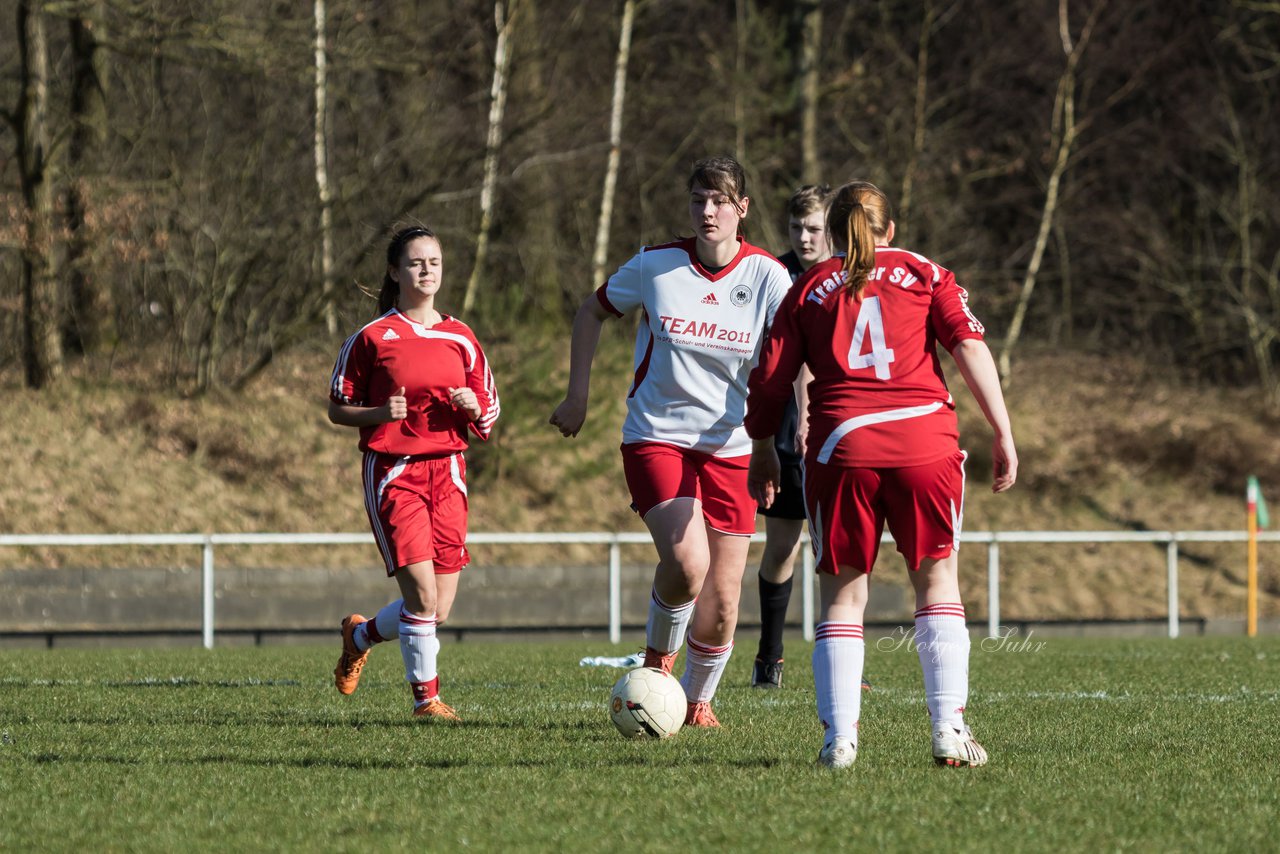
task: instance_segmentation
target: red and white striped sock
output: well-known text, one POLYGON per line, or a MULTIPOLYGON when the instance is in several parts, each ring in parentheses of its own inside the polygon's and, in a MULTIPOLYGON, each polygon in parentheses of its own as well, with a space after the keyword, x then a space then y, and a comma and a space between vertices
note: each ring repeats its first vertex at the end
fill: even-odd
POLYGON ((815 644, 812 659, 818 714, 824 728, 824 747, 838 737, 847 738, 857 745, 858 723, 860 718, 861 686, 865 656, 863 625, 845 622, 826 621, 817 625, 815 632, 815 644))
POLYGON ((694 601, 674 606, 666 603, 652 590, 646 630, 646 645, 662 654, 678 651, 684 643, 688 625, 694 608, 694 601))
POLYGON ((440 646, 436 633, 436 615, 422 616, 411 614, 402 608, 399 617, 399 636, 407 680, 413 689, 415 701, 418 705, 435 696, 438 692, 437 657, 440 646))
POLYGON ((959 728, 963 727, 963 713, 967 703, 970 644, 963 604, 957 603, 933 603, 915 611, 916 644, 923 675, 928 710, 934 724, 947 723, 959 728))
POLYGON ((385 606, 371 619, 359 625, 353 633, 353 638, 357 649, 364 651, 375 645, 398 637, 399 631, 399 617, 403 604, 403 600, 399 599, 385 606))
POLYGON ((709 702, 713 697, 732 652, 733 644, 732 640, 725 646, 713 646, 701 643, 691 636, 687 640, 687 650, 684 674, 681 678, 681 684, 690 703, 709 702))

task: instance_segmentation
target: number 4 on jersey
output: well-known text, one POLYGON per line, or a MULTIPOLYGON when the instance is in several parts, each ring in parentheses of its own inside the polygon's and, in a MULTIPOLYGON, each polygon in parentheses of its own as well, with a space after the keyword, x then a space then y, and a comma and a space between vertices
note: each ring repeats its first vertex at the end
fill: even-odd
POLYGON ((872 296, 863 300, 857 317, 848 354, 848 364, 851 369, 874 367, 876 379, 888 380, 890 376, 889 364, 895 361, 894 351, 886 346, 883 320, 879 298, 872 296), (867 353, 862 353, 865 337, 869 331, 871 350, 867 353))

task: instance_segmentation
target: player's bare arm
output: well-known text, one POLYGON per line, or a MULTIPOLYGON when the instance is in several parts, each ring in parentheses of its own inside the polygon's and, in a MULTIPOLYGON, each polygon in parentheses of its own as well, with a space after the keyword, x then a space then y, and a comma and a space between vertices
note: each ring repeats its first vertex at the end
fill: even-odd
POLYGON ((775 437, 771 436, 753 440, 747 480, 748 491, 752 498, 765 508, 771 507, 777 494, 780 492, 781 466, 775 443, 775 437))
POLYGON ((802 367, 794 382, 794 391, 798 413, 798 421, 794 444, 795 451, 801 458, 805 455, 807 447, 808 421, 808 384, 814 378, 807 365, 802 367))
POLYGON ((390 396, 387 402, 380 406, 368 407, 343 404, 329 400, 328 416, 331 422, 342 426, 363 427, 407 419, 408 411, 405 390, 402 386, 395 395, 390 396))
POLYGON ((993 457, 993 492, 1000 493, 1009 490, 1016 481, 1018 460, 1011 426, 1000 384, 998 371, 987 344, 979 339, 965 339, 956 345, 951 353, 966 383, 994 432, 993 457))
POLYGON ((591 368, 604 320, 610 316, 593 293, 583 301, 575 317, 571 340, 569 381, 566 396, 550 417, 549 423, 558 428, 564 437, 577 436, 585 420, 588 400, 591 368))

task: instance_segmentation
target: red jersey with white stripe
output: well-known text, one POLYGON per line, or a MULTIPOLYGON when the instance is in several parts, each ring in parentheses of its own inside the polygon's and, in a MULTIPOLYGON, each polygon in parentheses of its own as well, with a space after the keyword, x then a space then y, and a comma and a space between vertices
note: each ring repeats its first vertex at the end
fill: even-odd
POLYGON ((967 294, 950 271, 915 253, 891 247, 878 247, 868 282, 858 302, 844 290, 843 256, 814 265, 796 284, 779 309, 756 370, 751 374, 746 427, 752 437, 765 437, 775 433, 794 379, 804 363, 815 377, 809 386, 807 461, 851 467, 904 467, 936 461, 958 450, 958 423, 937 352, 937 344, 949 350, 963 339, 982 338, 984 328, 968 309, 967 294))
POLYGON ((338 403, 357 406, 381 406, 403 386, 409 415, 403 420, 360 428, 360 449, 402 456, 446 456, 468 447, 467 429, 486 440, 501 410, 498 395, 489 364, 471 328, 455 318, 445 315, 429 329, 393 308, 355 333, 342 346, 331 378, 330 399, 338 403), (474 391, 482 414, 474 423, 450 402, 449 388, 469 387, 474 391))
POLYGON ((635 378, 628 396, 628 412, 623 428, 623 443, 659 442, 718 456, 741 456, 750 453, 750 441, 741 425, 746 411, 747 378, 759 352, 762 339, 792 281, 784 265, 770 254, 741 240, 738 254, 726 267, 713 274, 697 259, 695 238, 643 249, 597 290, 597 298, 606 309, 619 317, 639 307, 644 311, 634 353, 635 378))

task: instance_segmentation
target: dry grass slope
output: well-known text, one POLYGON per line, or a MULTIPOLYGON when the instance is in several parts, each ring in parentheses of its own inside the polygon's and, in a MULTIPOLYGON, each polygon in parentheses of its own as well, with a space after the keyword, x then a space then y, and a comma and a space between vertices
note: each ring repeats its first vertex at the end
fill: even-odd
MULTIPOLYGON (((358 492, 359 458, 352 432, 329 425, 324 408, 331 353, 318 351, 285 357, 242 394, 219 393, 198 399, 152 389, 155 375, 144 365, 116 365, 109 374, 82 372, 55 392, 25 392, 12 374, 0 375, 7 401, 0 419, 0 440, 11 452, 8 475, 0 483, 0 529, 9 532, 363 532, 367 526, 358 492)), ((1240 529, 1243 525, 1244 477, 1256 473, 1280 505, 1280 419, 1263 411, 1249 390, 1193 387, 1142 364, 1072 355, 1025 356, 1007 390, 1021 449, 1021 478, 1012 495, 990 496, 990 433, 957 379, 952 384, 960 404, 964 443, 971 453, 966 529, 1168 530, 1240 529)), ((545 421, 564 389, 565 353, 523 349, 513 340, 497 340, 488 347, 502 391, 503 417, 494 440, 471 451, 473 530, 493 531, 644 530, 630 510, 616 450, 629 364, 629 342, 617 330, 605 338, 595 372, 591 416, 580 438, 564 441, 545 421)), ((1163 547, 1147 545, 1065 547, 1008 546, 1001 552, 1005 617, 1156 617, 1164 614, 1163 547)), ((1186 546, 1181 581, 1185 616, 1240 616, 1244 610, 1244 556, 1242 546, 1186 546)), ((152 550, 92 557, 55 548, 6 553, 5 562, 53 566, 95 559, 136 564, 190 562, 190 554, 152 550)), ((243 562, 331 565, 373 561, 367 549, 352 547, 304 555, 263 548, 242 555, 243 562)), ((1280 548, 1265 546, 1263 616, 1280 614, 1280 548)), ((981 553, 975 548, 964 562, 971 612, 986 612, 981 553)), ((876 583, 904 583, 896 556, 884 550, 876 583)))

